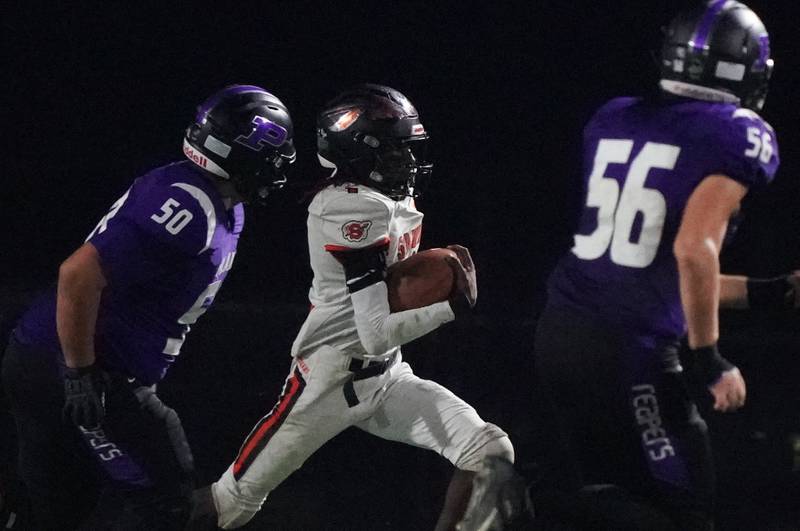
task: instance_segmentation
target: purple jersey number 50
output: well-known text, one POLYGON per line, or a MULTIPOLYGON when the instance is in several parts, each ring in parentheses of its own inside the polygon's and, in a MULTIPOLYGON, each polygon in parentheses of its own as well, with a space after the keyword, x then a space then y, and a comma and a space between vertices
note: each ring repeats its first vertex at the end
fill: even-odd
POLYGON ((284 144, 288 136, 288 130, 279 125, 262 116, 253 116, 252 123, 256 125, 249 135, 239 135, 234 141, 256 151, 261 151, 264 142, 275 147, 279 147, 284 144))

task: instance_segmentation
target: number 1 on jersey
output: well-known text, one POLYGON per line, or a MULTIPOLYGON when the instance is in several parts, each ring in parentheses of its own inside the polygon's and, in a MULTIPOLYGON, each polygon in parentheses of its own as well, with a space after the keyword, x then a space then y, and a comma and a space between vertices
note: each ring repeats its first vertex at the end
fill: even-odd
POLYGON ((629 267, 644 268, 651 264, 656 255, 661 238, 666 212, 666 201, 660 191, 643 186, 648 175, 652 168, 673 170, 680 153, 680 148, 672 145, 648 142, 631 163, 621 193, 618 180, 603 176, 609 164, 627 164, 630 158, 634 142, 628 139, 621 140, 601 139, 598 144, 591 175, 589 179, 586 207, 597 208, 597 228, 589 235, 576 234, 572 252, 581 259, 593 260, 603 256, 610 247, 610 260, 616 264, 629 267), (634 223, 639 212, 642 217, 641 230, 637 243, 631 240, 634 223))

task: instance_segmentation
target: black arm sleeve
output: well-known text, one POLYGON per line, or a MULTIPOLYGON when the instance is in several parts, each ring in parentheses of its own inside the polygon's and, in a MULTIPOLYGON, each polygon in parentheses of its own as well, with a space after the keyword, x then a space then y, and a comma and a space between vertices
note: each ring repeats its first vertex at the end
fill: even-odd
POLYGON ((330 251, 333 255, 343 266, 349 292, 353 293, 384 280, 386 275, 386 261, 387 245, 342 251, 330 251))

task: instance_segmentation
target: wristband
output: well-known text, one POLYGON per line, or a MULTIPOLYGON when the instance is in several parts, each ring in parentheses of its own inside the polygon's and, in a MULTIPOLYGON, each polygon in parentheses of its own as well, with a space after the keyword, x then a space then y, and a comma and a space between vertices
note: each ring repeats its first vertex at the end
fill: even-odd
POLYGON ((736 367, 719 353, 716 343, 712 345, 694 349, 690 349, 694 356, 694 362, 699 376, 703 383, 709 386, 715 384, 724 372, 728 371, 736 367))
POLYGON ((66 367, 64 373, 64 377, 70 379, 79 379, 83 376, 87 374, 91 374, 97 370, 95 363, 82 367, 66 367))
POLYGON ((747 294, 748 304, 750 309, 766 310, 771 309, 781 309, 787 307, 786 298, 786 294, 793 289, 788 280, 788 276, 782 276, 769 279, 747 279, 747 294))

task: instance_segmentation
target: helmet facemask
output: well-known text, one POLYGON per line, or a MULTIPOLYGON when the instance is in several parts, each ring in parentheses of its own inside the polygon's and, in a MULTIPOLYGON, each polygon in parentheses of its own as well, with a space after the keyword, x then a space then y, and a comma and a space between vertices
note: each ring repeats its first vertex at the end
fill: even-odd
POLYGON ((286 175, 290 165, 297 159, 293 146, 289 143, 290 150, 286 149, 279 151, 271 151, 260 166, 250 171, 232 175, 231 181, 239 195, 248 203, 264 203, 270 194, 283 188, 287 181, 286 175))
POLYGON ((385 139, 378 147, 374 149, 372 167, 367 176, 368 181, 375 187, 390 197, 396 200, 406 196, 416 197, 421 194, 420 184, 426 183, 432 170, 432 163, 427 161, 427 136, 421 136, 402 139, 385 139))

